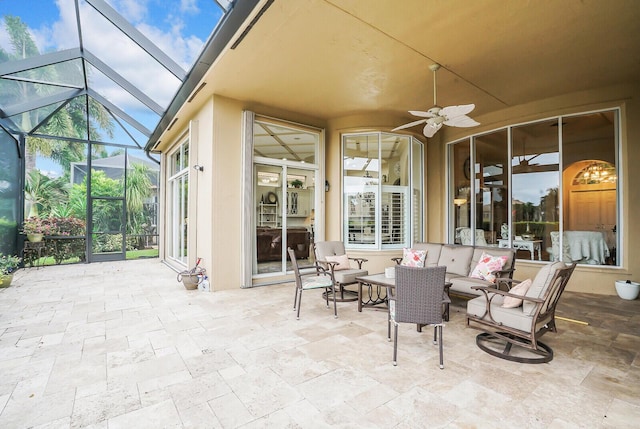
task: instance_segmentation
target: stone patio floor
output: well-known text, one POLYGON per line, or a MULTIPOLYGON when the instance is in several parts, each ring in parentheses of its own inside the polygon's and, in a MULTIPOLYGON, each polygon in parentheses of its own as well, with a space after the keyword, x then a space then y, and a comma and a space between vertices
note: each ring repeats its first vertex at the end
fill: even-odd
POLYGON ((173 271, 156 259, 20 269, 10 287, 0 290, 0 428, 8 428, 304 428, 497 428, 638 428, 640 423, 640 300, 624 301, 617 297, 565 292, 559 305, 559 315, 588 322, 589 326, 558 319, 558 334, 547 333, 543 340, 555 350, 553 362, 539 365, 518 364, 495 358, 475 347, 476 331, 465 327, 464 302, 455 298, 451 318, 444 330, 445 370, 438 369, 438 348, 431 342, 432 330, 417 333, 413 325, 400 325, 398 367, 392 366, 392 343, 386 341, 386 310, 366 308, 358 314, 355 303, 339 303, 337 320, 315 290, 304 293, 301 320, 294 318, 292 284, 211 293, 185 290, 173 271))

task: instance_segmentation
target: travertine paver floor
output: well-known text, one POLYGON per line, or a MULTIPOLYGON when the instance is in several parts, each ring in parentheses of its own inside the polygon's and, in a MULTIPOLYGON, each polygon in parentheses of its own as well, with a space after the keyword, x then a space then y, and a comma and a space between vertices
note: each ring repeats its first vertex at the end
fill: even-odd
POLYGON ((235 428, 289 427, 398 428, 435 427, 464 428, 524 427, 539 428, 637 428, 640 416, 640 302, 567 292, 560 301, 560 314, 591 322, 588 326, 559 320, 559 333, 544 336, 556 353, 553 362, 541 365, 526 365, 503 361, 483 353, 475 345, 476 331, 465 328, 463 302, 455 300, 451 320, 445 328, 445 370, 438 369, 438 348, 432 344, 430 329, 419 335, 411 325, 401 325, 398 367, 391 365, 392 344, 386 341, 385 311, 370 309, 357 313, 355 303, 339 303, 339 319, 334 319, 315 291, 305 291, 301 320, 296 320, 292 309, 293 293, 292 284, 210 293, 186 291, 170 269, 155 259, 148 260, 51 267, 18 271, 10 288, 0 290, 0 428, 235 428))

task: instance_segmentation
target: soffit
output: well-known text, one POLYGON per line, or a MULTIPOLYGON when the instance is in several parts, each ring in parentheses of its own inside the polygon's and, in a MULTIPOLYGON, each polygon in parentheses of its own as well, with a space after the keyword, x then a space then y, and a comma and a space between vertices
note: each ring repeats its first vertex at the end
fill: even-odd
POLYGON ((475 116, 512 106, 563 94, 620 84, 637 82, 640 75, 640 25, 640 9, 634 1, 617 0, 612 2, 542 1, 537 2, 490 0, 471 2, 460 0, 438 1, 404 0, 399 8, 395 2, 373 2, 366 0, 318 0, 292 1, 276 0, 235 50, 227 50, 203 78, 208 84, 203 93, 215 93, 254 105, 265 105, 324 119, 371 111, 382 111, 409 117, 408 109, 428 109, 433 103, 433 78, 428 66, 436 61, 444 66, 438 73, 438 105, 476 103, 475 116))

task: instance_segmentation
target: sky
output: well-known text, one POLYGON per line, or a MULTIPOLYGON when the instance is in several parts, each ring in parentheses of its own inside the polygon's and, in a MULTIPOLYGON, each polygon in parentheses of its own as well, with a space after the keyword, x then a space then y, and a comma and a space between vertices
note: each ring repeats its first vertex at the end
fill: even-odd
MULTIPOLYGON (((214 0, 104 0, 185 70, 189 71, 224 12, 214 0)), ((181 82, 117 29, 84 0, 79 0, 82 33, 85 48, 155 101, 164 109, 168 107, 181 82)), ((79 41, 74 0, 0 0, 0 17, 7 15, 18 16, 26 25, 41 54, 79 47, 79 41)), ((152 112, 103 74, 94 69, 89 74, 91 87, 152 131, 161 117, 152 112)), ((4 19, 0 19, 0 47, 9 53, 13 51, 4 24, 4 19)), ((38 166, 54 177, 57 173, 57 166, 43 164, 38 166)), ((121 130, 112 141, 131 140, 121 130)), ((146 138, 139 133, 135 136, 143 146, 146 142, 146 138)), ((130 132, 137 133, 128 127, 130 132)))
MULTIPOLYGON (((157 45, 187 72, 200 53, 206 41, 222 16, 223 12, 214 0, 105 0, 142 33, 157 45)), ((179 87, 180 82, 119 31, 83 0, 79 1, 84 47, 156 101, 165 109, 179 87)), ((41 53, 79 47, 74 0, 0 0, 0 16, 8 15, 19 16, 26 24, 41 53)), ((101 86, 104 91, 98 91, 121 108, 137 109, 136 102, 113 85, 100 84, 101 75, 95 72, 91 77, 96 80, 96 87, 101 86)), ((0 26, 0 47, 7 51, 12 51, 3 21, 0 26)), ((153 129, 159 117, 151 119, 153 129)))

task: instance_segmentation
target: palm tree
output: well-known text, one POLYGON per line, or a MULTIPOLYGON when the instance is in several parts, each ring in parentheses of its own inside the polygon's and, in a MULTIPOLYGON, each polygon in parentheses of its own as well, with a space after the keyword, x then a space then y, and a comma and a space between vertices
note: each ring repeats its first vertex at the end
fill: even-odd
MULTIPOLYGON (((86 95, 68 101, 59 111, 37 130, 38 134, 81 139, 101 140, 100 130, 104 131, 109 137, 113 137, 115 127, 109 112, 99 103, 86 95)), ((29 137, 25 159, 27 173, 36 168, 36 157, 38 153, 60 163, 66 173, 68 173, 71 163, 87 159, 84 143, 67 142, 41 138, 29 137)), ((25 23, 18 17, 6 15, 4 21, 13 52, 6 52, 0 48, 0 62, 18 60, 41 55, 32 38, 25 23)), ((0 82, 0 90, 5 94, 12 95, 15 100, 31 100, 54 93, 57 89, 54 85, 38 84, 18 80, 0 82)), ((81 63, 77 61, 64 62, 53 67, 43 67, 22 73, 22 77, 41 82, 57 82, 61 74, 82 76, 81 63)), ((29 134, 42 121, 49 112, 34 109, 21 115, 20 127, 29 134)), ((99 145, 93 145, 94 153, 101 153, 104 149, 99 145)))
POLYGON ((32 217, 42 215, 47 216, 53 208, 62 203, 67 199, 69 185, 67 181, 61 178, 56 179, 52 179, 44 175, 38 170, 32 170, 29 173, 25 186, 25 200, 27 208, 28 217, 32 217))

